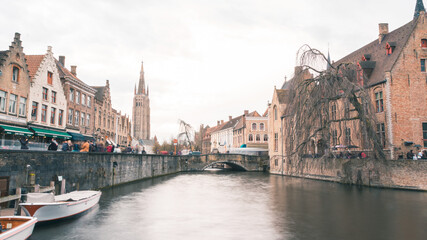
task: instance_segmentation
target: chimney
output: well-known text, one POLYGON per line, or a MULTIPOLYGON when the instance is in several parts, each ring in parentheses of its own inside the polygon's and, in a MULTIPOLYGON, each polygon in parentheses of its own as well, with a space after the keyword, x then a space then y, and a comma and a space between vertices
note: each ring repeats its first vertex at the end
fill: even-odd
POLYGON ((249 111, 248 110, 244 110, 244 115, 248 115, 249 113, 249 111))
POLYGON ((221 126, 224 122, 224 120, 221 120, 221 126))
POLYGON ((232 119, 232 116, 229 116, 229 121, 233 120, 232 119))
POLYGON ((14 40, 20 40, 20 36, 21 34, 17 32, 15 34, 14 40))
POLYGON ((76 71, 77 66, 71 66, 71 73, 75 76, 77 76, 76 71))
POLYGON ((65 56, 59 56, 59 61, 64 68, 65 66, 65 56))
POLYGON ((301 73, 303 69, 303 67, 301 66, 295 66, 294 71, 294 75, 297 75, 301 73))
POLYGON ((220 121, 217 121, 217 126, 221 125, 220 124, 220 121))
POLYGON ((379 43, 381 44, 384 38, 389 32, 389 28, 388 23, 380 23, 379 26, 379 43))

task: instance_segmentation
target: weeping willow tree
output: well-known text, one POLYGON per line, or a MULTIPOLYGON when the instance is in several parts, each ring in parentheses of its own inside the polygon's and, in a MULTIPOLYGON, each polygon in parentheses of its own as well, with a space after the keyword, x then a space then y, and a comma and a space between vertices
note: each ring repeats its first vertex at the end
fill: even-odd
POLYGON ((327 154, 334 144, 347 146, 355 144, 356 141, 364 146, 353 146, 372 150, 372 157, 381 160, 385 159, 383 147, 376 132, 376 119, 368 88, 363 86, 367 80, 359 66, 353 63, 345 63, 331 64, 323 53, 306 45, 297 52, 297 65, 301 66, 289 84, 287 104, 282 119, 284 127, 285 149, 287 156, 301 156, 309 152, 312 144, 315 143, 321 155, 327 154), (328 66, 328 70, 320 70, 323 66, 328 66), (312 73, 307 77, 307 72, 312 73), (356 140, 354 136, 358 136, 356 140))

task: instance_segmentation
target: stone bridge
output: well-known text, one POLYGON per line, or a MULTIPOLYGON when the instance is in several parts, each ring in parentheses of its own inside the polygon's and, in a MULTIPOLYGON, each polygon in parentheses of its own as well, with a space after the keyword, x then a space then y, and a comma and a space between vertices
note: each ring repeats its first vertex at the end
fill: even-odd
POLYGON ((215 164, 225 164, 229 166, 232 170, 241 171, 267 171, 269 162, 269 156, 255 156, 232 154, 209 154, 207 155, 197 155, 181 156, 181 161, 182 171, 202 171, 211 166, 215 164))

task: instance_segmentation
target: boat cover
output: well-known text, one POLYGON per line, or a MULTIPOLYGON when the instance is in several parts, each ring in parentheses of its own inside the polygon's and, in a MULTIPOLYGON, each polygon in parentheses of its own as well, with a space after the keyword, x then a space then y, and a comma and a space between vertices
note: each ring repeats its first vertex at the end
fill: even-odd
POLYGON ((95 195, 99 193, 99 191, 74 191, 66 194, 58 195, 54 197, 56 202, 71 201, 77 201, 88 198, 95 195))
POLYGON ((51 193, 28 193, 27 196, 27 203, 53 203, 55 200, 54 195, 51 193))

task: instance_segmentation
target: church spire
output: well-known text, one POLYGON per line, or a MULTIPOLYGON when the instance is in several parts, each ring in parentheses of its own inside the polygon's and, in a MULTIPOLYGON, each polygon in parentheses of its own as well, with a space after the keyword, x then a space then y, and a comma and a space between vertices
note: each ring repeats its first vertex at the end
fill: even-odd
POLYGON ((418 15, 419 17, 421 11, 425 12, 425 8, 422 0, 417 0, 416 6, 414 14, 414 19, 418 18, 418 15))
POLYGON ((145 94, 145 81, 144 76, 143 63, 142 61, 141 66, 140 77, 139 82, 137 94, 145 94))

